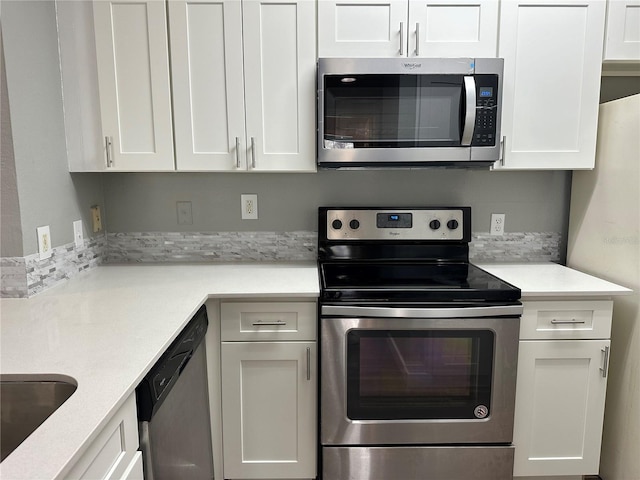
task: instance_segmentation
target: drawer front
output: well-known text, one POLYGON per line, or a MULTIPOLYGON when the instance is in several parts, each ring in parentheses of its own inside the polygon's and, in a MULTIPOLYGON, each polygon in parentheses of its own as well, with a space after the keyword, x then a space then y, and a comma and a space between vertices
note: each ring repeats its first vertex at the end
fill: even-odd
POLYGON ((594 301, 527 301, 523 302, 524 309, 521 321, 520 340, 551 339, 605 339, 610 338, 613 302, 609 300, 598 300, 594 301))
POLYGON ((221 341, 263 341, 280 340, 307 341, 316 339, 316 320, 317 308, 315 302, 222 302, 221 307, 221 341))

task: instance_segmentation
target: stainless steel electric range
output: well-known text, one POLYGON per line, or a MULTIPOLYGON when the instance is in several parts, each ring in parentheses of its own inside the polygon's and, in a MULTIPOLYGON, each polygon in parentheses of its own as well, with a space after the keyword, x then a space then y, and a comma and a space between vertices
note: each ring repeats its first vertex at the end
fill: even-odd
POLYGON ((320 314, 320 420, 321 468, 323 480, 338 480, 511 479, 513 466, 512 438, 520 314, 520 290, 468 262, 471 233, 471 209, 467 207, 374 208, 345 208, 323 207, 319 209, 319 234, 318 257, 321 285, 320 314))

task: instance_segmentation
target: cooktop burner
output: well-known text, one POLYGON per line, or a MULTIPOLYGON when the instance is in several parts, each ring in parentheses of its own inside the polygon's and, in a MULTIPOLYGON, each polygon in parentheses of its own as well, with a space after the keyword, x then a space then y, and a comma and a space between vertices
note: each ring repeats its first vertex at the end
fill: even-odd
POLYGON ((402 301, 424 302, 471 301, 495 301, 506 302, 517 301, 520 297, 520 290, 472 264, 466 263, 455 264, 411 263, 326 263, 320 265, 320 269, 323 299, 382 302, 402 301))
POLYGON ((331 302, 402 303, 490 302, 497 303, 517 302, 521 293, 519 289, 468 262, 468 245, 471 236, 470 207, 436 208, 333 208, 321 207, 319 218, 319 264, 322 300, 331 302))

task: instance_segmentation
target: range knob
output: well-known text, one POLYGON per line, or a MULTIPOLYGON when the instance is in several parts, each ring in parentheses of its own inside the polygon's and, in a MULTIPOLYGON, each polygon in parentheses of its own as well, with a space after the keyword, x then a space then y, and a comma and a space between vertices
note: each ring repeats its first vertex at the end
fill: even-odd
POLYGON ((433 220, 429 223, 429 227, 433 230, 437 230, 439 229, 441 225, 440 221, 436 219, 437 220, 433 220))
POLYGON ((351 229, 356 230, 359 228, 360 224, 360 223, 358 220, 354 219, 350 221, 349 225, 351 229))
POLYGON ((458 228, 459 224, 460 223, 456 220, 454 219, 447 221, 447 226, 450 230, 454 230, 458 228))
POLYGON ((334 219, 331 225, 333 229, 338 230, 340 230, 342 227, 342 221, 338 219, 334 219))

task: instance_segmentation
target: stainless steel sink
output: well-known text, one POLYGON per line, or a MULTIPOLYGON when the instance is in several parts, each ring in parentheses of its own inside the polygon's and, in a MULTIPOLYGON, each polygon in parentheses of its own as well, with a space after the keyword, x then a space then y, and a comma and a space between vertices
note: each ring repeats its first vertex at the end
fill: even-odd
POLYGON ((0 443, 1 457, 1 462, 74 393, 77 388, 77 383, 70 377, 52 376, 2 375, 0 379, 0 443))

